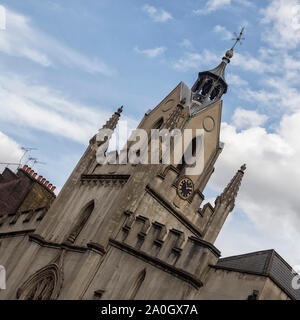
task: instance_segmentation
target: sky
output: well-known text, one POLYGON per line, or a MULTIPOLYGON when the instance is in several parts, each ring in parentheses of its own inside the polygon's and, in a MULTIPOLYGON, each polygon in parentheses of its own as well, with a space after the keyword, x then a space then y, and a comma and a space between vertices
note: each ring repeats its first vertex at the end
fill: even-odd
POLYGON ((226 79, 229 85, 228 93, 223 97, 221 140, 226 145, 216 165, 216 170, 204 193, 211 204, 242 164, 246 162, 247 168, 234 210, 227 220, 216 242, 223 256, 234 255, 273 248, 294 267, 300 264, 300 141, 300 1, 294 0, 187 0, 183 2, 179 0, 126 0, 66 0, 62 1, 16 0, 0 1, 0 92, 0 162, 18 162, 23 154, 22 147, 37 148, 29 154, 41 163, 35 164, 34 169, 58 187, 59 191, 87 146, 89 140, 117 108, 124 104, 123 118, 133 129, 147 110, 155 107, 181 80, 191 87, 196 80, 198 72, 214 68, 232 45, 233 32, 238 32, 245 25, 245 41, 237 47, 233 58, 226 71, 226 79))

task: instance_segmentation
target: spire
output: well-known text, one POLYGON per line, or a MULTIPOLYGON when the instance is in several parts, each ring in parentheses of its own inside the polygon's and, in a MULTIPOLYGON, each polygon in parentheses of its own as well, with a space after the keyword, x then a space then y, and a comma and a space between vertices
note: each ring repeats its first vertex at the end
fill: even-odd
POLYGON ((106 123, 102 128, 103 129, 109 129, 114 130, 116 127, 121 114, 123 110, 123 106, 121 106, 112 116, 106 123))
POLYGON ((246 165, 244 164, 237 172, 230 182, 221 194, 222 195, 218 196, 215 202, 216 205, 220 204, 224 204, 226 207, 230 206, 230 212, 234 207, 235 203, 235 199, 238 193, 244 173, 246 169, 246 165))
MULTIPOLYGON (((120 117, 123 110, 123 106, 121 106, 111 117, 102 127, 99 131, 103 129, 107 129, 114 130, 116 127, 120 117)), ((91 140, 90 139, 90 144, 94 144, 96 141, 97 133, 96 136, 95 134, 91 140)), ((106 138, 105 142, 107 140, 106 138)))
POLYGON ((227 93, 227 88, 228 86, 225 79, 225 71, 226 67, 230 62, 230 60, 233 56, 235 47, 236 47, 237 43, 244 39, 242 37, 244 30, 244 26, 240 33, 234 40, 236 40, 234 44, 231 49, 227 51, 222 59, 221 63, 215 68, 211 70, 198 73, 198 78, 192 88, 192 99, 198 103, 202 105, 206 105, 211 102, 219 100, 223 94, 227 93))

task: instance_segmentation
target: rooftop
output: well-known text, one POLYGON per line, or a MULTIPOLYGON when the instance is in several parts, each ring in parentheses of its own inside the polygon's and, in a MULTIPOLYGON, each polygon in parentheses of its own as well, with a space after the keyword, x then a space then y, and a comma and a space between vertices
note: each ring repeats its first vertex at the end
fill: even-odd
POLYGON ((300 289, 296 290, 292 287, 292 282, 296 274, 292 268, 275 250, 271 249, 271 250, 260 251, 251 253, 228 257, 219 259, 219 260, 215 268, 260 275, 269 277, 273 281, 285 292, 294 300, 300 300, 300 289))

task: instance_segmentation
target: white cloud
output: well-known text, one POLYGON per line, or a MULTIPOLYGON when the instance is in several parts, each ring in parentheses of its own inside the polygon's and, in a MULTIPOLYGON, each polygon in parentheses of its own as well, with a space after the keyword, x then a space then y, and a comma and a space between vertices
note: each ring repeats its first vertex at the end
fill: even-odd
POLYGON ((181 43, 180 42, 180 46, 185 48, 188 49, 192 49, 193 47, 193 46, 192 42, 188 39, 183 39, 181 43))
POLYGON ((146 12, 151 19, 156 22, 165 22, 171 19, 173 19, 172 15, 168 12, 162 9, 158 9, 153 6, 151 6, 147 4, 143 7, 143 11, 146 12))
POLYGON ((234 113, 232 117, 232 124, 238 129, 243 129, 251 127, 257 127, 261 126, 267 121, 268 117, 265 115, 261 114, 254 110, 248 110, 240 108, 237 108, 234 113))
POLYGON ((200 55, 200 53, 188 52, 185 53, 184 57, 181 58, 172 65, 174 69, 181 71, 186 71, 192 69, 198 69, 204 66, 205 65, 209 65, 215 63, 221 62, 221 60, 217 55, 212 52, 208 50, 204 50, 200 55))
POLYGON ((231 0, 209 0, 203 9, 200 9, 194 10, 194 13, 199 15, 203 14, 207 14, 217 10, 231 5, 231 0))
POLYGON ((233 170, 238 168, 243 162, 247 163, 247 168, 236 204, 237 209, 241 209, 253 223, 258 231, 275 238, 290 242, 299 243, 300 239, 299 231, 300 227, 300 200, 299 196, 300 184, 300 168, 299 164, 300 152, 299 138, 300 132, 300 110, 290 115, 285 115, 282 119, 278 128, 272 133, 268 133, 263 127, 252 126, 238 133, 235 121, 231 124, 223 123, 221 131, 221 140, 225 142, 225 147, 216 165, 216 171, 211 180, 212 187, 219 192, 229 181, 233 174, 233 170))
POLYGON ((166 50, 166 48, 164 47, 156 47, 156 48, 140 50, 138 47, 135 47, 134 50, 138 53, 142 54, 150 58, 155 58, 163 54, 166 50))
POLYGON ((233 86, 240 87, 247 86, 249 85, 247 81, 243 79, 238 75, 230 72, 226 76, 226 80, 229 85, 229 86, 233 86))
MULTIPOLYGON (((20 77, 13 74, 1 75, 0 76, 0 108, 1 116, 0 123, 10 124, 17 128, 18 131, 24 128, 37 130, 68 138, 83 144, 87 144, 90 138, 96 133, 99 128, 111 115, 111 113, 84 106, 65 96, 60 92, 52 90, 44 86, 31 84, 29 80, 20 77)), ((131 122, 132 120, 125 117, 121 117, 131 122)))
POLYGON ((299 238, 289 239, 279 237, 276 231, 271 235, 257 229, 251 221, 243 216, 239 211, 229 216, 233 219, 227 219, 227 220, 215 244, 218 249, 221 249, 222 256, 229 256, 264 250, 274 249, 292 266, 300 263, 300 257, 299 238))
POLYGON ((235 51, 234 56, 231 60, 233 66, 237 66, 242 68, 244 70, 260 74, 262 74, 266 72, 273 73, 280 71, 280 64, 274 62, 266 61, 261 56, 257 55, 257 57, 254 57, 247 53, 243 54, 243 55, 235 51))
POLYGON ((252 5, 254 4, 247 0, 208 0, 204 7, 200 9, 194 10, 194 13, 198 15, 208 14, 217 10, 227 8, 231 6, 233 2, 237 3, 237 4, 249 7, 250 6, 254 6, 252 5))
POLYGON ((262 39, 266 41, 273 46, 277 48, 295 48, 299 45, 300 41, 300 4, 298 0, 272 0, 268 7, 260 11, 263 16, 261 22, 268 25, 267 32, 262 33, 262 39))
MULTIPOLYGON (((255 58, 247 52, 243 54, 235 52, 230 64, 235 67, 238 67, 243 70, 248 71, 259 74, 263 74, 267 72, 274 74, 278 72, 282 71, 282 65, 279 61, 279 57, 275 55, 271 56, 270 54, 266 52, 262 50, 255 58)), ((185 70, 192 69, 202 67, 206 65, 216 64, 221 62, 221 57, 225 54, 225 50, 218 55, 210 50, 205 49, 202 53, 190 52, 186 52, 184 56, 174 63, 173 62, 173 67, 178 70, 187 71, 185 70)), ((282 60, 282 56, 280 59, 282 60)))
POLYGON ((216 25, 213 30, 214 32, 222 34, 222 39, 225 40, 231 40, 233 38, 233 34, 229 31, 223 26, 219 25, 216 25))
POLYGON ((6 16, 7 22, 5 31, 1 32, 0 43, 0 51, 6 54, 13 56, 25 58, 30 60, 45 67, 55 66, 57 64, 63 64, 69 67, 82 69, 84 71, 90 73, 101 73, 105 75, 112 75, 115 71, 97 58, 88 57, 68 47, 46 34, 38 30, 33 24, 29 18, 25 16, 8 9, 6 9, 6 16))
MULTIPOLYGON (((16 142, 0 131, 0 172, 1 174, 2 172, 6 166, 7 165, 1 164, 2 163, 19 163, 20 160, 23 154, 23 152, 20 147, 16 142)), ((9 168, 12 169, 16 169, 17 165, 10 165, 9 168)))
POLYGON ((300 109, 300 93, 298 89, 290 86, 289 82, 283 74, 282 77, 272 77, 265 79, 261 90, 254 90, 247 88, 240 92, 240 96, 244 99, 253 102, 259 103, 260 107, 264 107, 269 113, 276 117, 281 114, 294 112, 300 109))

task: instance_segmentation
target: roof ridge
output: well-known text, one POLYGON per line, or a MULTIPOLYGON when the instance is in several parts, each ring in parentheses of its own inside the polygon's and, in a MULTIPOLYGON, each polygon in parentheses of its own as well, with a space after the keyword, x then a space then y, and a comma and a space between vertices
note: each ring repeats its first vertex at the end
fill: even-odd
POLYGON ((218 261, 222 260, 222 261, 234 259, 238 259, 248 256, 252 256, 265 253, 270 252, 274 252, 272 251, 277 252, 273 249, 266 249, 268 250, 264 250, 252 252, 247 253, 238 255, 230 256, 218 259, 220 260, 218 261))

